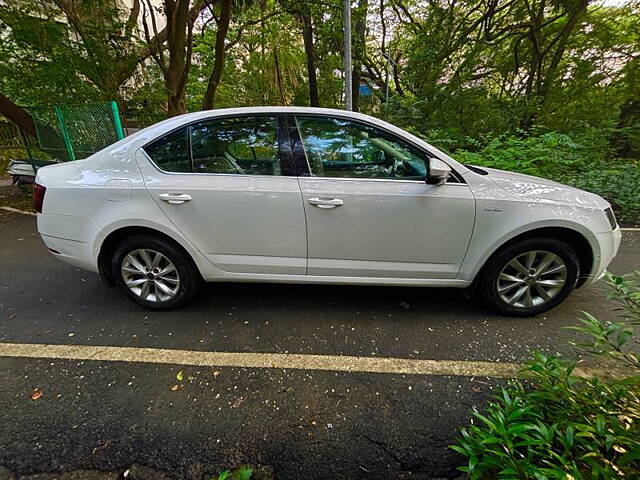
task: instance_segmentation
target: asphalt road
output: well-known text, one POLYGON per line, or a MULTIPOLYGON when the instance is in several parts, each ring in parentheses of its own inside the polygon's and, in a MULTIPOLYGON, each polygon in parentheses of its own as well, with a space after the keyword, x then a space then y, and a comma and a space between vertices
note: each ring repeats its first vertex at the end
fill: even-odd
MULTIPOLYGON (((203 479, 222 468, 244 463, 269 465, 279 479, 374 478, 452 478, 460 458, 446 448, 469 418, 472 407, 481 408, 501 380, 484 377, 428 376, 298 370, 238 368, 209 368, 133 363, 0 357, 0 465, 20 474, 90 468, 115 471, 136 463, 167 471, 177 478, 203 479), (183 390, 170 391, 179 370, 184 371, 183 390), (45 394, 35 402, 29 397, 35 387, 45 394)), ((436 289, 250 284, 211 284, 197 301, 180 311, 153 313, 140 309, 114 289, 103 286, 95 275, 65 265, 48 254, 35 231, 35 217, 0 212, 0 342, 81 345, 99 345, 230 352, 264 352, 504 362, 520 362, 533 350, 574 354, 567 343, 576 334, 561 327, 574 324, 583 310, 608 321, 616 315, 600 286, 576 291, 568 301, 544 316, 528 319, 501 318, 465 299, 459 291, 436 289)), ((621 252, 611 267, 618 274, 640 269, 640 232, 625 232, 621 252)))

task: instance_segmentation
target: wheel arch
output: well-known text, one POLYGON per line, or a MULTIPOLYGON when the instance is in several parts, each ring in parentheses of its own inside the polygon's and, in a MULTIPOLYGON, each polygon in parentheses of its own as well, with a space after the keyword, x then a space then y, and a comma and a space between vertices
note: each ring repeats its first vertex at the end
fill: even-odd
POLYGON ((580 273, 576 287, 580 287, 589 277, 594 267, 594 261, 597 254, 594 250, 593 246, 584 233, 572 228, 564 226, 544 226, 518 233, 506 239, 493 248, 486 256, 482 262, 482 267, 474 274, 474 282, 481 274, 483 270, 491 258, 506 248, 520 241, 533 238, 552 238, 561 240, 568 244, 576 252, 579 262, 580 273))
POLYGON ((111 259, 118 245, 126 238, 136 235, 144 234, 161 238, 172 243, 186 254, 191 260, 202 277, 202 270, 194 254, 195 253, 173 237, 162 231, 153 227, 137 225, 128 225, 116 228, 109 232, 99 244, 99 250, 97 258, 98 269, 100 276, 105 283, 110 286, 114 286, 115 282, 111 265, 111 259))

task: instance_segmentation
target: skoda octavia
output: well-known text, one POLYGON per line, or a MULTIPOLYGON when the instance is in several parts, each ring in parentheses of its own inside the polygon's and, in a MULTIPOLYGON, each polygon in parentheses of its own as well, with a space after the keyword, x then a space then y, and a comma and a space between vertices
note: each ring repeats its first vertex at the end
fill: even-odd
POLYGON ((99 273, 107 284, 117 284, 130 299, 150 309, 174 309, 193 298, 202 282, 236 281, 388 285, 467 288, 504 315, 535 315, 561 303, 574 289, 597 281, 617 252, 621 235, 609 203, 599 196, 536 177, 464 165, 419 138, 381 120, 349 111, 288 107, 263 107, 204 111, 168 119, 125 138, 86 159, 40 168, 33 191, 39 232, 50 253, 73 265, 99 273))

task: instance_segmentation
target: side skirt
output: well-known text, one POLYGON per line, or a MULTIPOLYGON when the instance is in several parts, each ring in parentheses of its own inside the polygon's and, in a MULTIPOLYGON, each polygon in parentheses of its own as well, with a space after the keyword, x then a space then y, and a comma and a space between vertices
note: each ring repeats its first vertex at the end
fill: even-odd
POLYGON ((464 288, 470 285, 470 281, 458 279, 431 279, 399 278, 371 277, 351 277, 300 275, 262 274, 245 274, 227 273, 223 276, 209 277, 205 277, 205 281, 210 282, 250 282, 283 283, 301 284, 305 283, 312 284, 343 284, 372 285, 435 287, 464 288))

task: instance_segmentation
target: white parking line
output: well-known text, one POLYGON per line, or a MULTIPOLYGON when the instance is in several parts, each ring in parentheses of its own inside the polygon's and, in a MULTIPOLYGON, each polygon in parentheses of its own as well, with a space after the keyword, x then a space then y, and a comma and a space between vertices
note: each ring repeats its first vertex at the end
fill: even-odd
POLYGON ((37 216, 36 212, 31 212, 10 207, 4 206, 0 206, 0 209, 14 213, 20 213, 18 214, 37 216))
MULTIPOLYGON (((129 347, 0 343, 0 357, 17 357, 37 359, 57 359, 182 365, 208 367, 265 368, 345 372, 416 375, 513 378, 521 368, 521 364, 481 361, 439 360, 380 357, 341 356, 333 355, 227 352, 215 352, 129 347)), ((585 377, 610 377, 625 373, 595 368, 576 368, 573 375, 585 377)))
POLYGON ((315 370, 349 372, 425 375, 483 376, 505 378, 514 376, 520 367, 516 364, 479 361, 461 361, 349 356, 298 354, 219 352, 103 346, 28 344, 0 343, 0 357, 13 357, 145 363, 185 365, 211 367, 275 368, 280 369, 315 370))

